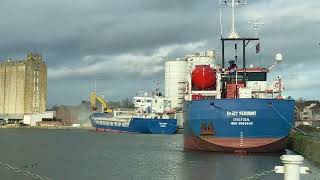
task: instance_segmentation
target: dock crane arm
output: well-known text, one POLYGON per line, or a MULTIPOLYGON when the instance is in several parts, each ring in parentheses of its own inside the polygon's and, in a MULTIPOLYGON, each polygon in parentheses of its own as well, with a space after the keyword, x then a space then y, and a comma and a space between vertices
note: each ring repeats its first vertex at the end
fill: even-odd
POLYGON ((112 112, 112 109, 109 108, 107 103, 106 102, 102 97, 97 95, 96 92, 92 92, 91 95, 90 99, 91 105, 92 110, 95 111, 97 110, 96 103, 96 101, 99 101, 101 103, 103 110, 104 113, 108 113, 112 112))

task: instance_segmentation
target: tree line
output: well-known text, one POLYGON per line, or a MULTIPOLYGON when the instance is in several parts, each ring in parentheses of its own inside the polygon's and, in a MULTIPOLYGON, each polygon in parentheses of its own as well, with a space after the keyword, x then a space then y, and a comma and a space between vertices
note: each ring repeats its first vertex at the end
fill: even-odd
MULTIPOLYGON (((107 103, 109 107, 115 109, 119 108, 134 109, 134 104, 128 97, 118 101, 108 101, 107 103)), ((84 100, 83 101, 82 99, 81 104, 74 106, 77 107, 81 106, 87 108, 90 112, 91 110, 91 105, 90 101, 84 100)), ((55 105, 48 109, 50 111, 56 111, 58 110, 60 106, 65 106, 63 105, 55 105)), ((98 103, 97 106, 99 107, 98 103)))

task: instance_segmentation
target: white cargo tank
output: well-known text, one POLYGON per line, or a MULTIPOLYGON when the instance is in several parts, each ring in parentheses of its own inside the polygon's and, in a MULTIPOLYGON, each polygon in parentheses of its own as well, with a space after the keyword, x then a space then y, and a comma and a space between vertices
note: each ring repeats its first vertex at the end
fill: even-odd
POLYGON ((185 78, 188 72, 188 62, 184 59, 179 59, 175 60, 172 60, 166 61, 165 66, 165 97, 171 101, 172 108, 178 108, 178 109, 183 107, 183 102, 185 90, 185 84, 186 78, 185 78))

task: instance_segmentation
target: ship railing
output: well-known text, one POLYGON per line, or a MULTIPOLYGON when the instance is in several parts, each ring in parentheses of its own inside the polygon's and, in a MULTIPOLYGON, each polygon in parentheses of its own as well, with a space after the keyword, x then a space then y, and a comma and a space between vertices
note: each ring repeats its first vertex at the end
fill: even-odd
POLYGON ((134 117, 139 118, 145 118, 160 119, 164 120, 167 119, 171 119, 169 115, 165 114, 161 114, 149 113, 138 113, 134 115, 134 117))
POLYGON ((124 118, 126 117, 113 117, 115 118, 103 119, 99 119, 95 121, 98 122, 123 122, 124 123, 129 121, 132 117, 124 118))
POLYGON ((114 111, 115 113, 120 114, 133 114, 136 112, 134 111, 121 111, 118 110, 114 111))
POLYGON ((144 113, 137 113, 133 116, 135 117, 140 118, 153 118, 152 114, 144 113))
POLYGON ((133 117, 133 115, 117 115, 116 118, 123 119, 129 119, 133 117))
POLYGON ((121 117, 128 118, 132 117, 135 113, 134 111, 114 111, 114 116, 117 117, 121 117))
POLYGON ((118 108, 114 110, 116 111, 120 111, 121 113, 121 111, 126 112, 134 112, 135 110, 136 109, 126 108, 118 108))
POLYGON ((97 124, 109 126, 114 126, 123 127, 127 127, 129 126, 130 120, 119 120, 121 121, 117 120, 109 120, 105 121, 98 121, 97 124))

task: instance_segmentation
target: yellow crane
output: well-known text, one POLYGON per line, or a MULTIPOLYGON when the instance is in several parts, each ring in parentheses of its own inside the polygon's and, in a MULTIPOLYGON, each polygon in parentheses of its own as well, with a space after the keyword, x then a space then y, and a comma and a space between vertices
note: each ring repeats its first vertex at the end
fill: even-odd
POLYGON ((106 102, 102 97, 97 95, 96 92, 92 92, 91 95, 90 99, 91 105, 92 110, 95 111, 97 110, 96 103, 96 101, 99 101, 101 103, 103 112, 106 113, 111 113, 112 111, 113 110, 109 108, 107 103, 106 102))

